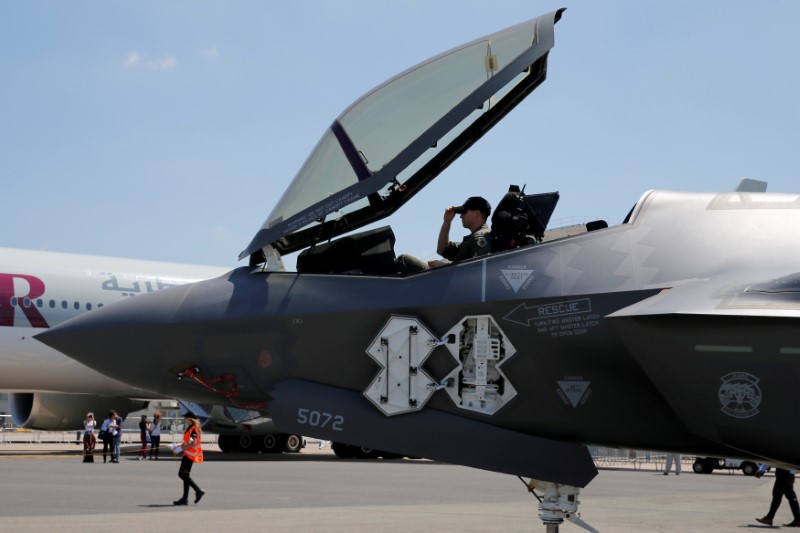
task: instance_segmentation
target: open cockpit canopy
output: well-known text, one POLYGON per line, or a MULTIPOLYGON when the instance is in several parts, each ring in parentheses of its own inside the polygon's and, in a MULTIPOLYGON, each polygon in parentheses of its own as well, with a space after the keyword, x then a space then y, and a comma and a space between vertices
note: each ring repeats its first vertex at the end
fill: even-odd
POLYGON ((342 113, 326 131, 261 228, 240 256, 261 255, 264 247, 271 245, 283 255, 348 232, 387 216, 408 200, 482 136, 545 79, 547 55, 554 43, 554 26, 561 16, 562 9, 481 38, 434 57, 394 77, 363 96, 342 113))

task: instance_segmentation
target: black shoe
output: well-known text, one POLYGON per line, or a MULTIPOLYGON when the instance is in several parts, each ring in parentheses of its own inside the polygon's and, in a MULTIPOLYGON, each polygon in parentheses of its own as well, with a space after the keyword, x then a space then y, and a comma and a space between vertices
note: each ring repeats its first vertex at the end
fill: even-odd
POLYGON ((203 491, 198 491, 197 490, 196 495, 194 502, 195 504, 199 503, 199 502, 205 494, 205 492, 203 491))
POLYGON ((773 525, 773 519, 766 517, 762 517, 764 518, 756 518, 756 521, 763 524, 771 526, 773 525))
POLYGON ((177 505, 186 505, 188 504, 188 500, 184 498, 182 498, 180 499, 175 501, 174 500, 173 505, 179 506, 177 505))
POLYGON ((784 523, 784 527, 800 527, 800 520, 793 520, 792 522, 785 524, 784 523))

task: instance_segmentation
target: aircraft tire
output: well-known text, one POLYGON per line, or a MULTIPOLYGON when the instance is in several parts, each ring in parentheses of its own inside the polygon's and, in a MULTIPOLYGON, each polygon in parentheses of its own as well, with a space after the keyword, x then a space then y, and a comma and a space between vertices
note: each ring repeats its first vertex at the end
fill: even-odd
POLYGON ((240 450, 246 453, 258 453, 258 447, 254 438, 250 435, 245 433, 240 436, 237 443, 240 450))
POLYGON ((292 434, 285 435, 285 442, 283 451, 290 453, 299 453, 303 446, 303 439, 301 436, 292 434))
POLYGON ((742 463, 741 468, 742 472, 747 476, 754 476, 757 470, 758 470, 758 466, 754 463, 747 461, 742 463))
POLYGON ((354 447, 355 451, 354 456, 355 458, 364 459, 375 459, 379 457, 382 452, 371 448, 365 447, 354 447))
POLYGON ((692 467, 694 472, 700 474, 707 474, 713 472, 713 466, 709 463, 707 459, 703 459, 697 458, 694 463, 692 467))
POLYGON ((331 449, 337 457, 344 459, 349 459, 354 457, 354 448, 348 445, 342 443, 334 442, 331 445, 331 449))
POLYGON ((259 439, 259 447, 261 452, 268 453, 280 453, 281 449, 281 439, 278 435, 274 434, 268 434, 259 439))
POLYGON ((221 452, 226 453, 230 453, 237 450, 237 445, 235 437, 231 435, 218 435, 218 446, 221 452))

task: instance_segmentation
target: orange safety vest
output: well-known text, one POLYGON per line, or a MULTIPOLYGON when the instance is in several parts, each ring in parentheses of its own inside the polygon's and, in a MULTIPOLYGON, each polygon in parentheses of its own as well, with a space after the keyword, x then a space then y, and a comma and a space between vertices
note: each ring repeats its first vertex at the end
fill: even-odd
POLYGON ((188 457, 195 463, 203 462, 203 453, 201 445, 201 434, 191 425, 186 431, 183 438, 184 457, 188 457), (197 437, 193 446, 189 444, 191 438, 191 434, 193 430, 197 433, 197 437))

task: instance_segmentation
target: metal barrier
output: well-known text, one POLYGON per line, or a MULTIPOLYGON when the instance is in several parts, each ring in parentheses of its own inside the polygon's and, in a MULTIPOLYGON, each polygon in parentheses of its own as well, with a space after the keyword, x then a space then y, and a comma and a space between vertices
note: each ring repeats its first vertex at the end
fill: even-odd
MULTIPOLYGON (((17 429, 0 431, 0 445, 5 444, 82 444, 83 430, 67 431, 42 431, 17 429)), ((120 444, 140 444, 140 434, 138 430, 123 430, 120 444)), ((161 435, 161 444, 169 444, 182 441, 183 432, 163 431, 161 435)), ((213 433, 204 433, 203 442, 207 444, 217 444, 217 435, 213 433)))
MULTIPOLYGON (((589 450, 597 468, 627 468, 631 467, 636 470, 648 467, 654 470, 663 470, 666 462, 666 454, 663 452, 658 452, 628 449, 621 449, 592 446, 588 446, 589 450)), ((695 457, 688 455, 681 455, 681 464, 689 463, 690 464, 694 462, 695 457)))

